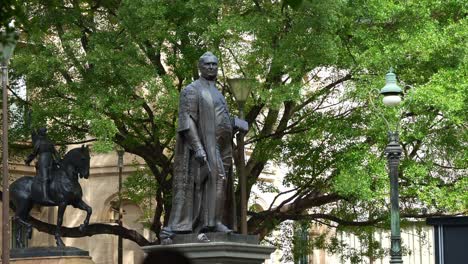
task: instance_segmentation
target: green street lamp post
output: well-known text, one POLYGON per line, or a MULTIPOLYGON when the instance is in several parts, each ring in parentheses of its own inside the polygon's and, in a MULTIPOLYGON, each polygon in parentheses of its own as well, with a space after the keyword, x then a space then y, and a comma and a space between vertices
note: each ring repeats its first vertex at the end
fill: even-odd
POLYGON ((8 64, 14 50, 16 43, 16 39, 17 33, 13 31, 14 32, 1 32, 0 35, 1 70, 2 74, 2 95, 3 93, 2 108, 3 121, 2 126, 2 157, 3 169, 2 178, 3 190, 2 199, 3 203, 2 210, 2 252, 2 264, 9 264, 10 254, 10 234, 9 211, 9 192, 8 157, 8 92, 7 88, 8 82, 8 64))
MULTIPOLYGON (((399 163, 402 152, 402 148, 399 142, 399 135, 397 130, 393 131, 388 131, 388 136, 389 142, 385 149, 385 153, 387 157, 390 181, 391 223, 391 232, 390 263, 403 263, 401 249, 400 221, 399 208, 398 174, 399 163)), ((384 95, 383 102, 386 106, 395 106, 399 105, 401 101, 402 89, 397 84, 396 74, 394 74, 391 68, 390 72, 386 74, 386 85, 381 89, 380 94, 384 95)))
MULTIPOLYGON (((237 168, 241 193, 241 234, 247 234, 247 201, 246 186, 245 163, 245 145, 244 141, 245 133, 241 131, 237 134, 237 138, 239 161, 239 167, 237 168)), ((247 99, 253 84, 253 80, 251 79, 235 78, 237 79, 229 79, 228 82, 232 92, 238 105, 239 113, 239 117, 244 120, 244 111, 245 103, 247 99)))

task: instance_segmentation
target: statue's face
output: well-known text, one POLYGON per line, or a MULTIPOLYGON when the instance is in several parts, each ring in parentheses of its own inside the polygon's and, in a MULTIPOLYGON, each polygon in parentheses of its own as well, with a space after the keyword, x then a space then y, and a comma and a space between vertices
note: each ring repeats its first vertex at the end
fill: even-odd
POLYGON ((206 56, 200 61, 199 65, 199 69, 202 77, 208 80, 212 80, 216 79, 217 74, 218 70, 218 61, 216 57, 214 56, 206 56))

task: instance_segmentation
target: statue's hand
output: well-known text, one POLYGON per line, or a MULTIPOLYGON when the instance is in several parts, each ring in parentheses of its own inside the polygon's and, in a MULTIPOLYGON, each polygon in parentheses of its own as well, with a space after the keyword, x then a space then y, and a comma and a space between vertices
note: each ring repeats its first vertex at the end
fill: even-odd
POLYGON ((196 150, 194 156, 195 158, 200 164, 202 166, 207 162, 207 158, 206 153, 203 148, 200 148, 196 150))

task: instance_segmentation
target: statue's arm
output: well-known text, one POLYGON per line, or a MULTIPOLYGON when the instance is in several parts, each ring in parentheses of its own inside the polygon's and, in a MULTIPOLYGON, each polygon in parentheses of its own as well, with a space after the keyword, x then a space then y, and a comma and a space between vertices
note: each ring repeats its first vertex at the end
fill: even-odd
POLYGON ((189 146, 194 152, 194 156, 196 160, 201 164, 199 165, 204 165, 207 161, 206 151, 205 150, 201 142, 200 137, 198 133, 197 127, 194 120, 191 117, 188 122, 189 123, 189 127, 186 131, 182 132, 184 138, 189 146))
POLYGON ((25 164, 29 166, 33 159, 37 156, 38 152, 38 148, 35 146, 34 145, 33 152, 24 160, 25 162, 25 164))
POLYGON ((34 159, 35 155, 31 154, 24 160, 24 161, 27 166, 29 166, 33 159, 34 159))
POLYGON ((183 143, 188 145, 189 148, 195 153, 195 157, 199 162, 203 164, 206 160, 206 153, 197 130, 198 114, 199 111, 198 106, 198 93, 193 86, 188 86, 181 92, 179 106, 179 112, 178 127, 177 131, 181 134, 184 142, 183 143))
POLYGON ((198 122, 198 94, 194 87, 190 86, 184 88, 181 92, 179 100, 178 124, 177 132, 184 132, 190 129, 190 125, 191 125, 190 121, 198 122))
POLYGON ((55 148, 56 147, 53 147, 53 151, 52 155, 53 153, 53 158, 55 162, 59 162, 61 159, 60 155, 59 154, 55 148))
POLYGON ((190 118, 188 122, 189 123, 189 127, 186 131, 182 132, 184 137, 184 138, 189 145, 192 150, 196 152, 197 151, 201 149, 204 150, 202 143, 198 134, 197 127, 194 120, 190 118))

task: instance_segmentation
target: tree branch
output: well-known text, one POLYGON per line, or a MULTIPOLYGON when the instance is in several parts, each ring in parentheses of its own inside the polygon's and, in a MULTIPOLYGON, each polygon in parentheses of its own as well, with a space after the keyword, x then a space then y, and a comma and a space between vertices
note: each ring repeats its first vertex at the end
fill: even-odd
POLYGON ((303 108, 313 101, 320 95, 324 92, 325 92, 341 83, 351 79, 352 75, 350 74, 348 74, 343 77, 327 85, 321 89, 320 90, 322 91, 309 98, 301 104, 295 107, 294 112, 301 110, 303 108))
POLYGON ((62 45, 64 52, 81 74, 82 75, 84 75, 84 69, 80 62, 79 62, 72 49, 70 45, 63 39, 64 31, 62 24, 61 24, 57 22, 55 25, 56 31, 57 29, 58 36, 62 45))
MULTIPOLYGON (((283 220, 303 220, 307 219, 308 220, 323 219, 333 221, 339 225, 348 226, 369 226, 377 224, 382 221, 389 217, 387 215, 381 216, 374 219, 370 219, 366 221, 356 221, 346 220, 332 215, 326 214, 316 213, 318 214, 283 214, 279 216, 283 220)), ((419 219, 438 216, 455 216, 460 214, 445 214, 441 213, 423 214, 418 214, 402 213, 400 216, 403 218, 419 218, 419 219)))
MULTIPOLYGON (((143 236, 136 231, 131 229, 116 225, 104 224, 90 224, 82 233, 78 227, 71 228, 67 227, 61 227, 61 233, 62 237, 72 237, 76 238, 80 237, 91 236, 101 234, 110 234, 120 236, 125 239, 131 240, 136 243, 140 246, 145 246, 153 244, 143 236)), ((51 224, 43 222, 35 218, 30 216, 28 220, 37 230, 47 233, 54 236, 56 229, 56 225, 51 224)), ((13 211, 15 210, 14 206, 10 202, 10 207, 13 211)), ((1 201, 3 192, 0 191, 0 199, 1 201)))
POLYGON ((308 195, 303 198, 296 199, 293 203, 284 205, 280 210, 281 213, 286 214, 293 212, 300 212, 304 210, 315 206, 319 206, 337 201, 344 198, 337 194, 321 194, 314 192, 308 195))
MULTIPOLYGON (((143 46, 139 45, 140 47, 144 52, 147 57, 151 62, 155 68, 158 75, 163 76, 161 75, 166 75, 167 73, 161 61, 161 54, 159 50, 158 50, 154 47, 153 46, 150 41, 146 40, 145 42, 144 40, 143 46)), ((159 48, 162 44, 158 44, 159 48)))
MULTIPOLYGON (((152 244, 143 236, 136 231, 131 229, 128 229, 122 226, 106 224, 90 224, 83 232, 79 231, 78 227, 71 228, 67 227, 61 227, 61 233, 62 237, 72 237, 76 238, 101 234, 107 234, 116 235, 121 237, 132 241, 136 243, 140 246, 146 246, 152 244)), ((46 223, 36 219, 30 216, 29 220, 32 225, 38 230, 49 234, 54 236, 56 228, 56 225, 46 223)))

